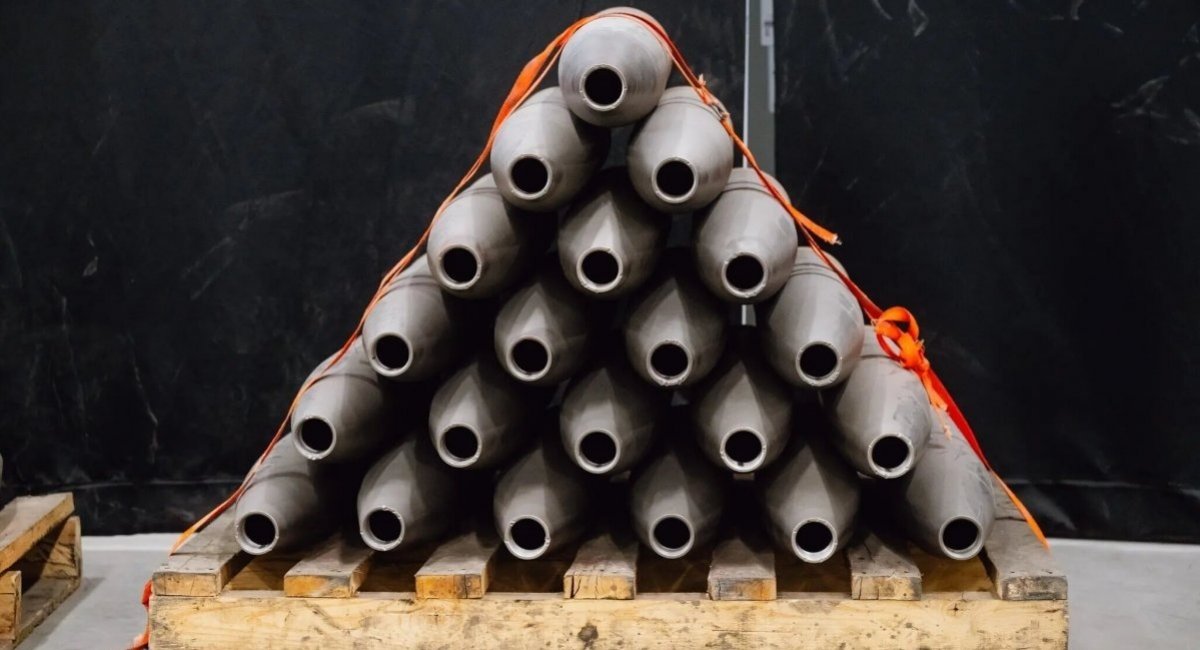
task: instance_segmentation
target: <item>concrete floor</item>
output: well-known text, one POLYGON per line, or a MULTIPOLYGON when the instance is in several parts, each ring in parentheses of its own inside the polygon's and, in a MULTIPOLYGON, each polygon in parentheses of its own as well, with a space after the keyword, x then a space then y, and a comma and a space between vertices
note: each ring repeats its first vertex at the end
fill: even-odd
MULTIPOLYGON (((1070 580, 1070 648, 1088 650, 1151 648, 1158 650, 1199 648, 1200 640, 1200 546, 1066 540, 1052 540, 1053 549, 1070 580)), ((21 645, 21 650, 91 650, 97 648, 125 648, 145 624, 145 612, 138 602, 144 581, 161 561, 174 536, 166 535, 142 535, 126 537, 83 537, 85 575, 81 588, 21 645)))

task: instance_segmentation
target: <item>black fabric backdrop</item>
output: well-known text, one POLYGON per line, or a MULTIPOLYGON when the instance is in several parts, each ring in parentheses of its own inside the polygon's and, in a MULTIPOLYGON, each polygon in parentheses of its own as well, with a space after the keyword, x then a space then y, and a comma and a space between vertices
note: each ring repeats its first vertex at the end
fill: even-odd
MULTIPOLYGON (((479 148, 495 110, 521 64, 570 21, 607 3, 451 2, 69 2, 65 0, 0 4, 0 442, 8 493, 72 488, 91 534, 179 529, 226 494, 268 438, 299 381, 351 328, 380 274, 401 254, 479 148)), ((806 0, 776 3, 778 171, 799 206, 841 232, 849 243, 836 252, 878 301, 909 305, 922 319, 934 363, 972 417, 991 456, 1055 534, 1156 539, 1200 539, 1200 460, 1192 422, 1199 413, 1198 346, 1188 326, 1200 321, 1196 264, 1187 254, 1200 228, 1200 7, 1195 3, 1010 2, 960 3, 926 0, 806 0)), ((635 2, 658 17, 736 114, 742 105, 743 3, 683 3, 635 2)))
POLYGON ((882 305, 905 304, 918 314, 933 363, 974 424, 989 457, 1054 535, 1200 541, 1200 347, 1195 332, 1200 319, 1200 266, 1194 253, 1200 235, 1200 2, 873 0, 777 2, 777 153, 780 176, 797 205, 839 232, 848 242, 835 252, 865 289, 882 305))

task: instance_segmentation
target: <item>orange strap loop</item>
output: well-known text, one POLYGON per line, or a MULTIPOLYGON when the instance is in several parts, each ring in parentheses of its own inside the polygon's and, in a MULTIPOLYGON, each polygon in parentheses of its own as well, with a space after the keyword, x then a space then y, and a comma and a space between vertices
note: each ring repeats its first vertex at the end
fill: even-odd
MULTIPOLYGON (((920 338, 919 326, 915 317, 910 311, 902 307, 890 307, 873 318, 877 338, 885 352, 903 366, 918 375, 939 418, 949 416, 988 471, 993 475, 1008 497, 1021 514, 1037 538, 1044 546, 1048 547, 1048 541, 1031 513, 989 463, 969 423, 934 371, 925 355, 924 343, 920 338), (892 341, 894 346, 885 345, 884 339, 892 341)), ((949 427, 945 432, 950 435, 949 427)))
MULTIPOLYGON (((423 250, 433 226, 447 207, 474 178, 487 160, 499 128, 509 115, 531 96, 557 61, 565 44, 578 29, 601 16, 619 16, 638 21, 655 33, 669 53, 676 68, 702 101, 713 109, 735 146, 772 195, 796 222, 807 243, 842 280, 855 296, 866 313, 878 324, 882 310, 843 272, 829 260, 817 240, 833 245, 841 244, 837 234, 823 227, 795 208, 767 178, 749 148, 736 132, 730 115, 723 105, 708 89, 702 76, 695 74, 669 35, 655 22, 637 14, 615 11, 583 17, 569 26, 523 67, 494 118, 486 143, 469 169, 441 203, 415 244, 383 277, 353 331, 324 369, 301 386, 267 446, 234 492, 180 535, 169 552, 174 553, 191 537, 231 507, 243 493, 262 463, 286 433, 291 416, 304 392, 332 366, 342 359, 359 337, 365 320, 385 294, 387 286, 415 260, 423 250)), ((901 362, 907 354, 916 361, 914 366, 904 365, 920 374, 932 401, 940 396, 975 451, 987 466, 987 461, 964 418, 925 359, 922 346, 917 338, 916 321, 907 310, 903 310, 904 319, 885 321, 898 328, 900 323, 907 323, 911 333, 897 335, 894 339, 901 348, 901 362), (903 343, 906 335, 912 342, 903 343), (904 349, 916 350, 905 354, 904 349)), ((1044 544, 1045 539, 1033 518, 1009 488, 999 481, 1044 544)), ((131 650, 149 648, 149 619, 146 629, 133 640, 131 650)), ((143 589, 141 601, 148 611, 152 592, 152 581, 147 581, 143 589)), ((892 338, 889 330, 882 335, 892 338)))
POLYGON ((933 387, 931 365, 925 355, 924 343, 919 337, 919 327, 915 318, 910 311, 902 307, 891 307, 881 313, 874 323, 876 335, 883 350, 903 367, 912 371, 920 378, 932 404, 940 413, 946 411, 948 405, 933 387), (885 345, 885 339, 892 341, 896 346, 885 345))
MULTIPOLYGON (((885 352, 903 366, 918 375, 939 417, 949 416, 985 467, 994 477, 1023 517, 1036 537, 1047 548, 1048 542, 1042 530, 1025 506, 989 463, 971 427, 946 388, 934 371, 925 355, 924 343, 920 338, 920 330, 915 316, 904 307, 892 307, 872 317, 877 338, 885 352), (885 339, 895 344, 887 346, 885 339)), ((946 433, 950 436, 950 430, 946 426, 946 433)))

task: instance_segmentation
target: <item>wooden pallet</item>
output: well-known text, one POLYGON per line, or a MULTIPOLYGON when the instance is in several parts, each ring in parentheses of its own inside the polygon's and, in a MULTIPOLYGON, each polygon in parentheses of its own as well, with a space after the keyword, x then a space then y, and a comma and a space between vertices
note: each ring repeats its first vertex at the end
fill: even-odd
POLYGON ((371 552, 347 534, 337 536, 307 554, 253 558, 239 551, 232 537, 232 520, 222 516, 155 572, 150 635, 154 650, 193 648, 319 649, 362 648, 865 648, 1067 648, 1067 580, 1007 501, 980 558, 966 562, 943 560, 870 533, 823 565, 805 565, 787 554, 773 552, 753 531, 727 536, 710 548, 670 562, 640 549, 628 534, 603 533, 556 557, 526 562, 511 557, 491 532, 481 528, 440 545, 399 554, 371 552))
POLYGON ((74 506, 72 494, 66 493, 32 497, 18 497, 0 511, 0 650, 10 650, 23 640, 79 586, 81 575, 80 526, 78 516, 73 516, 74 506))

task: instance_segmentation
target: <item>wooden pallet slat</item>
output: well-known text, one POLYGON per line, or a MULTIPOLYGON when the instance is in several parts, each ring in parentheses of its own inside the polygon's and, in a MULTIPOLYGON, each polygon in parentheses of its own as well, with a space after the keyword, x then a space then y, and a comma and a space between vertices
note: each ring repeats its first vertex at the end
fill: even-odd
POLYGON ((284 575, 283 590, 287 597, 307 597, 348 598, 354 596, 365 579, 374 552, 360 541, 342 533, 337 533, 320 545, 308 556, 296 564, 284 575))
POLYGON ((235 535, 236 525, 235 510, 231 508, 220 515, 206 526, 186 540, 172 555, 182 556, 193 555, 213 555, 231 553, 237 553, 241 551, 235 535))
POLYGON ((747 528, 717 544, 713 552, 708 577, 708 597, 715 601, 763 601, 776 599, 777 591, 774 549, 763 539, 747 528))
POLYGON ((0 512, 0 650, 10 650, 28 636, 64 600, 79 587, 82 572, 81 533, 79 518, 72 515, 74 507, 72 494, 66 493, 15 499, 0 512))
POLYGON ((0 641, 6 641, 15 642, 21 626, 22 576, 20 571, 8 571, 0 574, 0 641))
POLYGON ((71 516, 50 532, 12 566, 20 570, 26 583, 40 579, 78 579, 82 573, 81 528, 79 516, 71 516))
POLYGON ((1068 587, 1066 575, 1054 562, 1052 557, 1036 538, 1024 521, 997 520, 985 545, 981 558, 991 580, 995 597, 1008 601, 1031 600, 1066 600, 1068 587))
POLYGON ((872 532, 850 545, 846 552, 851 574, 851 597, 860 600, 920 600, 922 593, 922 577, 919 569, 896 541, 872 532))
POLYGON ((281 650, 300 647, 324 649, 460 647, 465 648, 536 648, 568 649, 622 647, 657 649, 713 647, 783 649, 840 647, 890 650, 919 647, 991 650, 1004 647, 1043 649, 1066 648, 1065 602, 1002 602, 986 594, 977 599, 929 598, 918 601, 869 601, 829 598, 763 601, 719 601, 656 597, 627 600, 573 600, 554 593, 516 596, 489 595, 477 601, 417 600, 378 598, 335 599, 281 598, 252 593, 242 597, 197 598, 155 597, 151 604, 152 646, 156 650, 251 647, 257 650, 281 650))
POLYGON ((20 627, 11 647, 0 641, 0 650, 9 650, 23 640, 79 587, 80 578, 70 579, 49 578, 39 580, 21 595, 20 627))
POLYGON ((1009 497, 1004 487, 997 478, 993 485, 993 499, 995 507, 995 517, 997 521, 1008 520, 1026 522, 1023 516, 1009 497))
POLYGON ((1067 598, 1068 584, 1065 574, 1055 563, 1051 554, 1034 535, 1028 524, 1002 487, 997 483, 994 490, 996 521, 980 556, 991 581, 993 593, 1002 600, 1063 600, 1067 598))
POLYGON ((439 547, 418 571, 415 576, 416 597, 422 599, 479 599, 486 593, 489 585, 494 558, 500 546, 499 540, 492 532, 482 528, 466 533, 439 547))
POLYGON ((170 556, 154 574, 152 580, 155 594, 181 596, 214 596, 220 593, 227 583, 250 561, 251 557, 241 551, 234 535, 235 518, 231 509, 191 537, 183 546, 170 556))
MULTIPOLYGON (((251 561, 214 596, 152 595, 151 640, 156 650, 225 647, 283 648, 440 647, 504 648, 648 647, 823 648, 829 647, 1034 648, 1065 650, 1067 635, 1065 589, 1038 591, 1005 571, 1057 572, 1048 554, 1031 540, 1022 520, 1000 518, 980 559, 958 562, 927 554, 880 529, 854 542, 822 565, 806 564, 764 542, 758 523, 731 522, 717 544, 698 548, 684 558, 669 561, 641 549, 632 536, 613 523, 579 545, 530 562, 513 558, 486 524, 444 542, 402 552, 370 553, 352 535, 335 537, 303 554, 272 554, 251 561), (1047 600, 1021 600, 1034 593, 1047 600)), ((226 543, 209 539, 195 547, 203 558, 228 551, 226 543)))
POLYGON ((625 530, 615 533, 601 532, 581 545, 570 567, 563 576, 563 596, 572 599, 603 599, 628 600, 636 597, 637 565, 639 542, 625 530))
POLYGON ((20 559, 54 528, 60 524, 74 512, 73 494, 68 493, 29 497, 19 497, 7 505, 0 514, 0 569, 10 567, 20 559))

